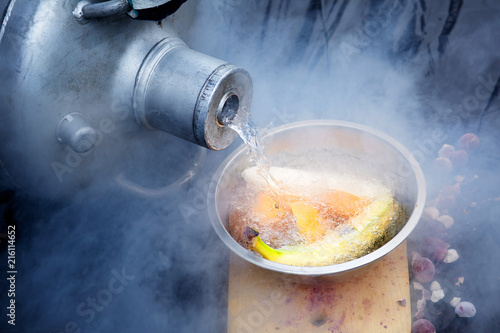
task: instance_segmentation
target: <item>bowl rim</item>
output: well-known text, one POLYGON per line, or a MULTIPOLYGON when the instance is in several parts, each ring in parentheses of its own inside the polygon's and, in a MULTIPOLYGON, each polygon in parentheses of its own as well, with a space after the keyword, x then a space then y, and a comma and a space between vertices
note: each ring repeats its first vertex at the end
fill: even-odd
POLYGON ((234 253, 246 261, 265 269, 281 273, 312 277, 316 276, 337 275, 361 268, 383 257, 391 252, 405 240, 414 229, 419 221, 425 205, 426 197, 426 186, 424 174, 418 162, 406 147, 390 136, 380 131, 367 126, 351 122, 326 119, 313 120, 294 122, 276 127, 265 133, 262 138, 264 140, 269 137, 282 132, 299 128, 317 126, 345 128, 367 133, 379 139, 395 149, 405 160, 411 168, 412 173, 416 180, 416 187, 417 193, 414 207, 412 212, 403 228, 390 240, 378 249, 356 259, 343 263, 325 266, 294 266, 274 262, 263 258, 243 247, 231 236, 219 217, 216 202, 217 193, 221 177, 225 172, 241 155, 246 153, 246 145, 242 144, 231 153, 220 165, 213 176, 209 187, 208 204, 209 219, 215 231, 224 244, 234 253))

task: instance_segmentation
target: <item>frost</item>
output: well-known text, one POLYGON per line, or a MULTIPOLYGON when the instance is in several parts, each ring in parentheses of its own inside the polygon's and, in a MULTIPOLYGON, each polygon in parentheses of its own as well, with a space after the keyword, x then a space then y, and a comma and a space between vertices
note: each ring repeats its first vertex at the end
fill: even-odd
POLYGON ((451 263, 456 261, 457 259, 458 261, 459 256, 456 250, 454 249, 448 249, 446 257, 443 260, 444 263, 451 263))
POLYGON ((435 303, 439 301, 445 297, 444 292, 441 288, 440 290, 433 291, 430 300, 435 303))
POLYGON ((460 303, 461 299, 462 298, 456 297, 455 297, 450 301, 450 305, 454 307, 455 307, 460 303))

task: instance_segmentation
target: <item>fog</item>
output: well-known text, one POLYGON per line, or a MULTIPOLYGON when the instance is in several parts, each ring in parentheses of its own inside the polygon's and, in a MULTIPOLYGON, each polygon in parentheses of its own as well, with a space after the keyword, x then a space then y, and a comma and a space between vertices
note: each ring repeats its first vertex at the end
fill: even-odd
MULTIPOLYGON (((478 315, 468 321, 451 317, 433 319, 442 332, 465 332, 492 331, 499 328, 497 300, 500 296, 500 267, 489 258, 498 251, 498 166, 500 155, 498 136, 500 103, 497 90, 500 73, 500 60, 497 49, 500 42, 500 6, 493 0, 432 2, 423 0, 367 1, 263 1, 188 1, 197 3, 191 27, 180 34, 192 48, 243 67, 252 75, 254 91, 251 115, 258 127, 269 128, 296 121, 312 119, 337 119, 363 124, 387 133, 406 146, 415 156, 424 169, 431 199, 447 181, 432 171, 437 152, 444 143, 455 144, 463 133, 472 132, 479 136, 481 147, 470 156, 469 166, 453 172, 471 178, 477 173, 478 179, 463 187, 460 203, 452 212, 469 209, 448 232, 446 240, 462 255, 456 265, 443 268, 458 276, 466 276, 466 287, 462 294, 477 306, 478 315)), ((4 317, 0 322, 1 332, 222 332, 226 329, 228 262, 229 252, 215 234, 207 216, 208 185, 215 170, 225 157, 242 142, 239 138, 227 150, 201 152, 201 148, 165 134, 148 133, 133 146, 123 147, 118 143, 113 155, 126 154, 119 165, 99 164, 97 168, 107 171, 96 180, 89 181, 86 187, 60 200, 49 199, 21 188, 3 172, 1 185, 4 226, 15 222, 17 230, 16 259, 18 270, 16 285, 16 327, 8 325, 4 317), (150 191, 117 183, 120 174, 147 188, 165 186, 179 179, 178 183, 162 191, 150 191)), ((5 281, 2 277, 0 304, 6 304, 5 281)), ((92 157, 106 156, 109 152, 96 150, 92 157)), ((76 171, 86 174, 86 167, 83 163, 76 171)), ((113 134, 102 139, 119 142, 113 134)), ((182 6, 177 15, 184 15, 182 6)))

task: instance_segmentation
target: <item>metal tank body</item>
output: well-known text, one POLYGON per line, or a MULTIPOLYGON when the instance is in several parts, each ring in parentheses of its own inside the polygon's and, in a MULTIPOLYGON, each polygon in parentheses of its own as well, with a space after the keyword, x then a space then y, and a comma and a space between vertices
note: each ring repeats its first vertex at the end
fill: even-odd
MULTIPOLYGON (((177 167, 169 172, 172 181, 183 177, 185 170, 204 154, 196 146, 160 132, 164 131, 203 147, 218 150, 225 148, 236 138, 236 133, 223 124, 223 119, 232 119, 240 109, 249 109, 252 89, 250 76, 244 69, 190 49, 177 35, 191 26, 197 3, 186 2, 175 14, 160 22, 134 20, 124 14, 89 20, 84 25, 78 22, 73 12, 81 3, 77 1, 37 1, 15 0, 0 2, 0 7, 4 12, 0 34, 0 92, 2 155, 7 171, 18 186, 46 195, 63 195, 118 174, 131 155, 143 145, 158 145, 158 160, 170 158, 177 167), (176 146, 177 156, 166 148, 170 145, 176 146)), ((139 152, 134 163, 149 163, 139 152)))

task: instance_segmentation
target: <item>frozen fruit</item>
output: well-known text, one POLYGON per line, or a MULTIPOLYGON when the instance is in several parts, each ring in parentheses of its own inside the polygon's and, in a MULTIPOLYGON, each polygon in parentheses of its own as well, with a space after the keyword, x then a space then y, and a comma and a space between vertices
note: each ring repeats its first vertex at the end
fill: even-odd
POLYGON ((414 322, 412 326, 411 333, 436 333, 436 330, 433 324, 429 321, 425 319, 419 319, 414 322))
POLYGON ((333 214, 340 216, 347 219, 351 218, 361 212, 363 208, 367 206, 370 202, 369 200, 361 198, 353 194, 342 191, 334 190, 330 190, 325 193, 323 197, 324 202, 328 205, 333 214))
POLYGON ((422 299, 426 300, 430 300, 431 296, 431 294, 429 290, 425 289, 423 290, 422 291, 422 299))
POLYGON ((418 300, 416 304, 416 309, 419 311, 424 311, 426 306, 426 299, 422 298, 423 299, 418 300))
POLYGON ((427 207, 423 210, 422 217, 423 219, 427 221, 431 221, 435 220, 439 217, 440 213, 438 209, 435 207, 430 206, 432 207, 427 207))
POLYGON ((451 216, 447 215, 442 215, 437 218, 437 221, 441 222, 444 226, 444 227, 448 229, 449 228, 453 225, 455 221, 454 220, 451 216))
POLYGON ((425 230, 426 234, 431 234, 437 237, 446 237, 447 233, 447 230, 445 226, 439 221, 427 221, 425 225, 425 230))
POLYGON ((471 151, 477 149, 479 145, 479 139, 475 134, 471 133, 466 133, 458 140, 458 144, 457 144, 459 148, 467 151, 471 151))
POLYGON ((414 275, 415 280, 421 283, 426 283, 430 281, 434 278, 435 272, 435 267, 433 263, 430 259, 422 257, 418 253, 414 253, 413 256, 411 265, 412 269, 413 277, 414 275))
MULTIPOLYGON (((394 213, 396 209, 392 197, 388 195, 375 200, 371 203, 359 214, 351 219, 352 230, 343 234, 333 233, 329 233, 316 242, 299 244, 276 249, 271 247, 267 244, 259 237, 259 233, 248 226, 243 234, 248 248, 260 254, 266 259, 284 264, 299 266, 322 266, 334 264, 357 258, 366 254, 374 247, 380 236, 384 234, 394 217, 394 213)), ((309 207, 300 207, 305 210, 301 212, 305 219, 316 216, 314 211, 309 209, 309 207)), ((305 223, 305 230, 309 230, 309 224, 305 223)))
POLYGON ((433 166, 435 170, 441 173, 446 174, 450 173, 453 167, 453 165, 450 159, 446 157, 439 157, 434 160, 433 166))
POLYGON ((430 291, 432 291, 432 293, 430 297, 430 300, 435 303, 444 298, 444 291, 441 286, 437 281, 433 281, 430 286, 430 291))
POLYGON ((454 284, 457 286, 461 286, 464 282, 465 278, 462 276, 461 276, 457 278, 457 282, 454 284))
POLYGON ((435 291, 440 290, 442 289, 439 283, 440 282, 434 281, 430 284, 429 290, 430 289, 431 291, 435 291))
POLYGON ((303 202, 292 202, 290 206, 294 216, 295 216, 298 228, 301 234, 303 234, 309 242, 313 242, 319 239, 324 235, 326 231, 321 223, 321 220, 318 209, 307 203, 303 202))
POLYGON ((275 201, 271 196, 267 194, 263 191, 262 191, 257 194, 253 210, 262 220, 266 220, 282 218, 286 213, 282 205, 275 201))
POLYGON ((460 297, 455 297, 449 302, 451 306, 456 307, 456 305, 458 305, 460 303, 461 299, 460 297))
POLYGON ((428 257, 430 259, 434 262, 438 262, 444 259, 448 253, 449 244, 446 243, 442 240, 436 237, 427 237, 422 240, 421 246, 421 252, 424 257, 428 257))
POLYGON ((451 155, 455 150, 455 148, 451 145, 447 144, 443 144, 443 145, 439 151, 438 154, 439 157, 449 158, 451 155))
POLYGON ((457 304, 455 308, 455 313, 460 317, 464 317, 468 318, 473 317, 476 313, 476 309, 474 305, 472 303, 464 301, 457 304))
POLYGON ((418 310, 415 315, 415 318, 420 319, 421 319, 425 318, 425 314, 423 310, 418 310))
POLYGON ((450 263, 454 262, 459 259, 459 256, 456 250, 454 249, 448 249, 446 257, 443 260, 444 263, 450 263))
POLYGON ((435 303, 439 301, 444 298, 444 291, 441 289, 433 291, 432 292, 432 296, 431 294, 430 300, 435 303))
POLYGON ((413 288, 416 290, 422 290, 425 288, 422 286, 423 285, 415 281, 413 281, 413 288))

